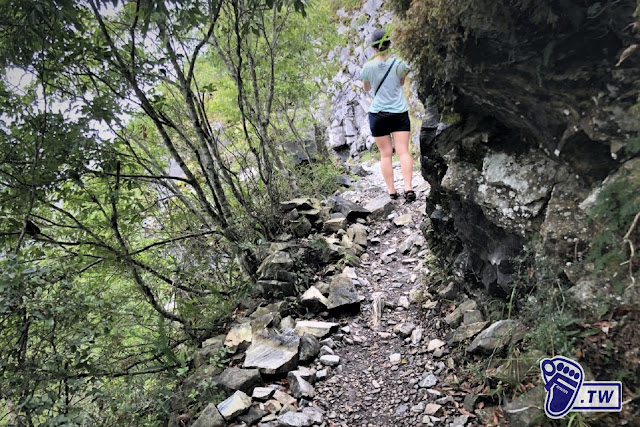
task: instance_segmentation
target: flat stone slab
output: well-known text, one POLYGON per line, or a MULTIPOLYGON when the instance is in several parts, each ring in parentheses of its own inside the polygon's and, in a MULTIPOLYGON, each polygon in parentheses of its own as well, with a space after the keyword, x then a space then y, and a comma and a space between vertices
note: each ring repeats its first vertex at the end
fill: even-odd
POLYGON ((247 350, 245 355, 244 368, 258 368, 262 374, 276 374, 288 372, 296 367, 298 362, 298 352, 300 336, 290 331, 281 334, 273 335, 255 335, 251 345, 247 350))
POLYGON ((309 334, 314 336, 319 339, 321 339, 329 335, 330 333, 338 328, 339 324, 337 323, 309 320, 301 320, 296 323, 295 331, 300 335, 309 334))

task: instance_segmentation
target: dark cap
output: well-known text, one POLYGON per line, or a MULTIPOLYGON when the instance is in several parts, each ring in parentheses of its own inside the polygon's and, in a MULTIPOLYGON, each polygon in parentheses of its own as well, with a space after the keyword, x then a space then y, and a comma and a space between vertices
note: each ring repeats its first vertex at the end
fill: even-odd
POLYGON ((385 30, 379 29, 373 32, 369 40, 370 44, 375 44, 379 42, 384 39, 387 33, 385 30))

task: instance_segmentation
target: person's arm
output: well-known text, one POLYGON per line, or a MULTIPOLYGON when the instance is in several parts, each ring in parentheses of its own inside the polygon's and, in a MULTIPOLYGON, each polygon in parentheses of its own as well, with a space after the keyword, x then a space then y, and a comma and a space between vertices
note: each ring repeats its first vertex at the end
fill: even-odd
POLYGON ((368 74, 366 70, 366 67, 363 67, 360 73, 360 76, 363 82, 363 86, 365 90, 365 91, 369 92, 371 89, 371 84, 369 80, 368 74))
POLYGON ((399 65, 400 85, 402 86, 404 85, 406 78, 407 74, 408 76, 409 70, 408 66, 403 60, 399 65))

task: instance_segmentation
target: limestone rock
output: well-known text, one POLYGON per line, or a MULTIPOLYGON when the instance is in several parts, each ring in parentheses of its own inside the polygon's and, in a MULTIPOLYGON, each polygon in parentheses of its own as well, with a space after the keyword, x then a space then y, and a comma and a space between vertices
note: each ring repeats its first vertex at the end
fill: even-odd
POLYGON ((387 217, 393 210, 393 204, 390 199, 388 195, 382 195, 371 200, 365 205, 365 209, 370 210, 372 219, 382 219, 387 217))
POLYGON ((293 209, 304 210, 321 209, 321 205, 318 199, 311 198, 298 198, 287 201, 281 202, 280 205, 281 210, 285 211, 289 211, 293 209))
POLYGON ((336 218, 330 219, 324 222, 323 231, 330 233, 334 233, 345 229, 348 223, 346 217, 336 218))
POLYGON ((411 344, 415 346, 416 346, 421 342, 423 334, 423 328, 421 327, 417 327, 412 331, 411 336, 411 344))
POLYGON ((410 305, 409 299, 405 296, 401 296, 398 300, 398 306, 403 308, 405 309, 409 309, 410 305))
POLYGON ((296 323, 295 331, 300 335, 307 334, 312 335, 319 339, 321 339, 325 337, 338 328, 339 324, 337 323, 319 321, 309 320, 301 320, 296 323))
POLYGON ((278 272, 283 271, 289 272, 293 267, 293 260, 288 252, 278 251, 271 254, 262 262, 257 271, 258 277, 264 280, 278 280, 278 272))
POLYGON ((299 359, 301 363, 305 363, 313 361, 319 353, 320 348, 320 344, 317 337, 308 333, 304 333, 300 339, 299 352, 299 359))
POLYGON ((481 353, 490 353, 496 350, 500 350, 511 343, 514 343, 523 338, 525 330, 516 320, 501 320, 494 323, 476 337, 467 349, 468 352, 472 353, 476 352, 481 353))
POLYGON ((457 343, 473 337, 485 328, 488 323, 487 321, 483 321, 485 322, 480 322, 463 325, 459 327, 455 330, 451 339, 451 343, 457 343))
POLYGON ((250 426, 255 424, 265 416, 269 413, 255 406, 251 406, 246 413, 239 416, 238 420, 245 423, 246 425, 250 426))
POLYGON ((306 407, 302 409, 302 413, 308 417, 312 422, 313 425, 321 425, 323 421, 323 413, 320 409, 316 407, 310 406, 311 407, 306 407))
POLYGON ((411 322, 406 322, 408 323, 402 323, 398 325, 394 329, 397 334, 402 338, 405 338, 411 335, 412 331, 416 328, 415 324, 411 322))
POLYGON ((359 309, 360 300, 355 287, 351 278, 342 274, 340 274, 333 277, 330 286, 327 308, 330 310, 340 309, 341 310, 346 310, 359 309))
POLYGON ((443 406, 434 403, 430 403, 426 405, 424 412, 424 414, 429 415, 435 415, 442 407, 443 406))
POLYGON ((309 417, 303 413, 299 412, 288 412, 279 417, 277 421, 277 425, 281 427, 309 427, 313 425, 313 423, 309 417))
POLYGON ((291 330, 295 329, 296 322, 295 321, 291 316, 288 316, 281 320, 280 325, 280 330, 284 332, 285 331, 289 329, 291 330))
POLYGON ((246 411, 250 408, 252 403, 251 399, 248 395, 241 391, 237 391, 231 396, 216 406, 219 412, 225 420, 230 421, 234 419, 238 416, 246 411))
POLYGON ((288 383, 293 396, 298 399, 303 398, 310 400, 315 397, 315 392, 313 387, 310 382, 303 378, 303 376, 296 371, 290 371, 287 376, 288 383))
POLYGON ((303 294, 300 299, 300 304, 305 307, 309 308, 313 312, 320 312, 325 310, 328 304, 328 300, 315 286, 311 286, 303 294))
POLYGON ((268 280, 257 280, 256 287, 262 291, 265 295, 272 297, 284 297, 291 296, 295 295, 296 291, 294 283, 290 281, 268 280))
POLYGON ((479 322, 484 321, 484 318, 482 314, 479 310, 469 310, 464 313, 463 318, 463 323, 466 324, 479 322))
POLYGON ((405 239, 401 245, 400 244, 399 250, 403 255, 409 253, 414 246, 423 246, 425 242, 424 238, 418 233, 414 233, 405 239))
POLYGON ((460 324, 460 322, 463 317, 465 312, 471 310, 475 310, 478 304, 473 300, 466 300, 457 306, 452 313, 448 314, 444 319, 447 324, 452 327, 455 327, 460 324))
POLYGON ((347 235, 353 243, 362 247, 366 247, 368 243, 367 238, 367 227, 361 224, 352 224, 347 230, 347 235))
POLYGON ((195 361, 196 368, 203 365, 207 364, 210 359, 218 355, 224 345, 226 339, 226 335, 219 335, 203 342, 202 347, 198 352, 195 361))
POLYGON ((411 214, 405 214, 395 218, 392 220, 393 224, 397 226, 398 227, 406 226, 412 224, 413 220, 411 214))
POLYGON ((359 205, 343 198, 338 196, 330 196, 327 200, 328 204, 332 205, 332 211, 336 212, 340 212, 346 217, 349 222, 354 222, 359 218, 365 219, 370 215, 370 211, 359 205))
POLYGON ((224 345, 234 350, 238 349, 241 350, 246 349, 252 341, 252 329, 250 323, 239 323, 232 326, 225 339, 224 345))
POLYGON ((250 394, 254 387, 262 382, 260 374, 257 369, 243 369, 235 367, 231 367, 226 369, 220 374, 214 377, 214 381, 225 389, 231 391, 235 391, 239 390, 250 394))
POLYGON ((192 427, 222 427, 226 425, 225 421, 216 407, 216 404, 210 403, 200 415, 196 421, 196 422, 192 424, 192 427))
POLYGON ((251 346, 247 349, 243 368, 258 368, 262 374, 277 374, 287 372, 295 368, 298 362, 298 350, 300 338, 297 334, 290 332, 274 335, 269 335, 263 334, 255 336, 251 346))
POLYGON ((528 427, 541 424, 547 419, 544 410, 544 404, 546 393, 543 385, 539 385, 529 391, 525 394, 503 406, 503 412, 510 425, 517 426, 528 427))
POLYGON ((427 351, 431 352, 436 350, 440 348, 445 345, 445 342, 438 339, 433 339, 428 343, 427 350, 427 351))
POLYGON ((432 373, 428 373, 421 379, 418 385, 421 388, 429 388, 435 386, 438 382, 438 377, 432 373))
POLYGON ((326 366, 334 367, 340 364, 340 357, 336 355, 326 355, 321 357, 320 358, 320 363, 326 366))
POLYGON ((254 387, 252 395, 252 399, 257 400, 255 401, 265 402, 270 399, 273 395, 275 391, 275 389, 271 387, 254 387))
POLYGON ((451 300, 455 299, 458 294, 458 287, 455 282, 450 282, 447 284, 442 286, 438 291, 438 295, 442 298, 447 299, 451 299, 451 300))
POLYGON ((305 237, 309 235, 311 231, 313 226, 309 220, 306 216, 302 216, 289 224, 290 227, 296 237, 301 238, 305 237))

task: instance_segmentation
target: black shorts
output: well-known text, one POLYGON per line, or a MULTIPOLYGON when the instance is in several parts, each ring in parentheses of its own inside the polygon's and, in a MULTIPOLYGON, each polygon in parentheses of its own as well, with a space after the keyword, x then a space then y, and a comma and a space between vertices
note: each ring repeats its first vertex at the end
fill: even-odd
POLYGON ((408 111, 401 113, 391 113, 387 112, 369 113, 369 120, 371 132, 373 137, 387 136, 394 132, 406 131, 410 131, 410 121, 408 111))

